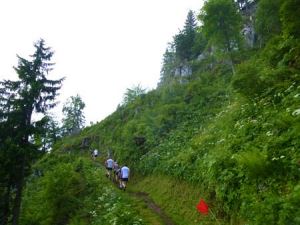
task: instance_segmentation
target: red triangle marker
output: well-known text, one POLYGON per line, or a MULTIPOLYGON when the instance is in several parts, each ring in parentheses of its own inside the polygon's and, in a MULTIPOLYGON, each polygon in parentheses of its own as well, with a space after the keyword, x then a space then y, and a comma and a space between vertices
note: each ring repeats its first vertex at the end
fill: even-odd
POLYGON ((209 209, 207 204, 206 203, 203 199, 200 199, 200 201, 197 205, 197 210, 202 214, 207 215, 209 211, 208 209, 209 209))

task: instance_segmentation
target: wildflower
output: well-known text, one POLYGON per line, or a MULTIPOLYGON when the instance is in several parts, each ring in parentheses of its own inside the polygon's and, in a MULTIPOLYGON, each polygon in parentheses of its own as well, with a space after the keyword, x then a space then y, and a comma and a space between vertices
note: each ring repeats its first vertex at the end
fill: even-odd
POLYGON ((296 116, 300 115, 300 108, 296 110, 291 114, 294 116, 296 116))
POLYGON ((225 141, 224 137, 223 139, 219 140, 218 143, 221 143, 225 141))
POLYGON ((272 136, 274 134, 270 131, 269 131, 265 134, 268 136, 272 136))
POLYGON ((294 86, 295 82, 291 85, 291 86, 286 89, 285 92, 287 92, 291 90, 294 86))

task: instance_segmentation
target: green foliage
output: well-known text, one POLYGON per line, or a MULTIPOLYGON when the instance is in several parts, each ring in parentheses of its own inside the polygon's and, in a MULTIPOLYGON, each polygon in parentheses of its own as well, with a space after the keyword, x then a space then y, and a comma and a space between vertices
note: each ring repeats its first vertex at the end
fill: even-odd
POLYGON ((125 95, 124 93, 123 105, 126 105, 131 103, 135 100, 140 96, 144 94, 146 90, 144 89, 139 85, 132 87, 131 89, 127 88, 125 95))
MULTIPOLYGON (((191 46, 186 47, 182 31, 177 37, 182 49, 174 43, 170 45, 165 55, 161 82, 158 89, 137 96, 133 90, 128 94, 130 101, 118 107, 116 111, 98 124, 86 128, 79 134, 57 143, 55 153, 69 152, 71 156, 84 153, 85 149, 81 144, 84 139, 90 139, 90 146, 98 146, 101 152, 111 148, 114 156, 120 163, 126 162, 135 174, 143 174, 145 181, 141 186, 142 190, 150 191, 174 218, 188 225, 190 217, 195 220, 191 224, 202 222, 213 224, 217 221, 222 224, 299 224, 299 216, 300 122, 300 86, 299 41, 292 31, 295 23, 295 14, 285 15, 294 1, 287 0, 281 7, 280 13, 282 22, 290 26, 283 34, 277 25, 274 15, 278 13, 279 1, 271 2, 261 1, 257 20, 264 43, 260 50, 240 50, 240 37, 241 19, 239 14, 242 8, 247 6, 252 1, 210 0, 205 3, 200 17, 204 25, 196 31, 195 42, 192 47, 204 57, 197 59, 191 57, 187 64, 193 66, 193 74, 189 77, 175 76, 175 71, 181 62, 176 51, 189 52, 191 46), (191 188, 180 186, 179 190, 174 183, 159 178, 168 176, 174 180, 194 186, 209 200, 211 212, 205 221, 196 217, 193 213, 179 209, 177 202, 197 205, 189 196, 183 195, 191 188), (261 21, 270 9, 272 13, 268 21, 261 21), (268 26, 272 31, 271 35, 264 33, 263 26, 268 26), (236 65, 236 73, 230 73, 230 67, 236 65), (148 187, 147 176, 151 180, 148 187), (214 221, 209 221, 214 214, 214 221), (239 6, 239 11, 236 7, 235 1, 239 6)), ((55 179, 49 177, 56 171, 65 171, 66 181, 61 181, 66 187, 75 183, 81 191, 77 192, 72 188, 68 188, 71 193, 61 194, 75 211, 65 209, 66 219, 61 214, 57 221, 68 221, 72 224, 141 224, 133 210, 122 214, 117 212, 130 208, 119 196, 117 192, 112 192, 101 178, 94 179, 99 171, 75 169, 72 161, 66 156, 57 156, 66 165, 54 166, 56 160, 47 160, 51 170, 40 179, 41 190, 37 191, 39 198, 44 199, 46 191, 60 193, 61 189, 50 184, 55 183, 55 179), (95 191, 92 198, 88 197, 92 186, 95 191), (41 186, 48 184, 47 189, 41 186), (75 199, 81 199, 79 204, 75 199)), ((32 194, 24 196, 29 202, 39 201, 33 200, 32 194)), ((29 217, 33 212, 24 214, 29 217)))
POLYGON ((235 75, 232 80, 232 85, 237 91, 250 99, 252 99, 261 94, 266 90, 267 86, 267 85, 259 76, 262 69, 259 62, 253 60, 246 63, 244 63, 240 65, 237 69, 237 73, 235 75))
MULTIPOLYGON (((233 224, 246 220, 251 224, 263 224, 264 215, 268 214, 266 220, 270 224, 283 224, 290 220, 291 213, 298 210, 291 197, 293 188, 297 185, 298 173, 299 145, 298 106, 300 102, 299 93, 299 80, 296 71, 294 60, 297 50, 289 51, 298 45, 292 46, 293 41, 279 39, 273 46, 274 40, 259 54, 255 55, 255 59, 250 59, 239 66, 235 75, 230 76, 220 70, 218 74, 204 73, 200 70, 188 84, 175 83, 171 85, 162 87, 155 92, 151 93, 151 97, 146 94, 143 101, 134 101, 135 106, 140 108, 139 114, 127 111, 126 121, 118 118, 123 114, 116 112, 97 128, 104 140, 109 136, 107 129, 103 134, 103 127, 114 127, 120 136, 113 145, 116 153, 120 159, 131 163, 138 172, 144 174, 163 174, 193 183, 203 189, 211 201, 214 202, 213 209, 218 217, 233 224), (133 139, 135 135, 143 136, 146 141, 146 151, 139 152, 133 139), (287 56, 294 55, 276 63, 269 57, 276 57, 276 52, 287 56), (123 121, 119 125, 114 121, 123 121)), ((126 111, 126 107, 121 110, 126 111)))
POLYGON ((75 95, 77 96, 71 96, 64 105, 62 111, 64 115, 64 117, 62 121, 62 131, 64 136, 74 134, 79 132, 84 126, 85 122, 85 118, 83 112, 84 107, 85 109, 85 103, 84 103, 79 95, 75 95))
POLYGON ((270 168, 269 163, 267 159, 267 155, 266 152, 262 152, 258 149, 253 148, 255 149, 247 149, 247 151, 234 155, 234 157, 237 161, 239 166, 241 166, 243 170, 247 173, 247 176, 251 179, 264 178, 270 174, 270 170, 268 169, 270 168))
POLYGON ((49 109, 53 108, 56 104, 55 99, 61 87, 63 79, 53 80, 48 79, 49 72, 53 69, 53 63, 50 62, 53 55, 51 48, 45 46, 45 41, 41 39, 34 44, 35 51, 30 60, 18 56, 18 66, 14 68, 18 76, 17 81, 5 80, 0 82, 0 104, 1 108, 0 119, 1 132, 0 139, 1 139, 0 154, 0 170, 7 173, 4 180, 1 180, 0 186, 4 188, 4 195, 2 195, 0 201, 5 203, 1 207, 0 211, 5 213, 1 215, 1 220, 5 225, 12 216, 12 224, 18 224, 21 201, 21 196, 25 177, 26 177, 33 162, 42 155, 40 150, 42 141, 46 139, 47 133, 44 128, 46 122, 45 117, 34 122, 31 120, 34 113, 45 115, 49 109))
POLYGON ((282 3, 282 0, 276 0, 272 1, 264 0, 260 0, 258 3, 258 8, 256 12, 255 27, 260 39, 261 43, 262 44, 266 43, 269 39, 275 35, 276 35, 280 34, 281 30, 281 23, 279 13, 280 15, 280 7, 282 3))
POLYGON ((185 23, 184 29, 174 36, 174 43, 176 55, 179 59, 181 61, 187 60, 188 61, 192 59, 194 57, 193 52, 193 48, 195 40, 196 32, 196 20, 193 12, 190 10, 188 13, 185 23))
POLYGON ((284 0, 280 12, 281 18, 283 25, 283 29, 285 33, 285 34, 293 36, 295 38, 300 38, 300 30, 299 32, 300 24, 299 20, 300 8, 300 1, 298 0, 284 0))
POLYGON ((197 27, 195 30, 196 34, 195 32, 194 45, 192 47, 192 56, 193 54, 196 58, 197 57, 204 51, 206 46, 207 46, 207 41, 200 27, 197 27))
POLYGON ((96 225, 117 224, 140 225, 144 224, 142 219, 139 218, 131 209, 131 205, 127 203, 114 191, 110 188, 107 187, 103 189, 102 195, 97 198, 94 203, 94 210, 90 212, 94 220, 93 219, 92 225, 96 225))
POLYGON ((240 40, 241 21, 241 17, 238 12, 236 6, 232 0, 210 0, 205 2, 200 15, 199 14, 199 18, 203 23, 202 30, 206 36, 206 37, 212 44, 220 47, 225 50, 230 52, 235 48, 239 46, 240 40))
POLYGON ((163 60, 162 65, 163 63, 161 70, 160 75, 161 73, 160 80, 160 81, 158 85, 161 86, 165 84, 171 80, 174 76, 177 63, 175 52, 174 45, 169 43, 169 45, 166 50, 163 56, 163 60))
POLYGON ((59 157, 61 161, 59 165, 56 160, 48 162, 51 165, 44 168, 40 166, 35 168, 37 174, 43 173, 43 177, 32 177, 32 183, 30 183, 24 198, 24 211, 22 220, 22 224, 68 224, 70 219, 82 206, 83 195, 86 190, 86 183, 84 176, 78 167, 83 161, 78 161, 73 164, 70 162, 66 161, 66 158, 59 157), (55 162, 55 165, 51 164, 55 162))
POLYGON ((192 63, 204 49, 206 45, 206 40, 200 29, 197 26, 196 18, 191 10, 188 13, 187 18, 185 22, 184 28, 177 33, 173 38, 173 42, 169 43, 164 55, 163 56, 163 65, 162 65, 160 82, 157 86, 167 86, 171 83, 176 82, 182 82, 191 75, 191 67, 192 63), (187 78, 184 78, 185 75, 187 78))
POLYGON ((38 145, 40 150, 44 152, 48 151, 52 149, 54 144, 61 138, 61 129, 59 126, 58 122, 50 115, 46 115, 43 119, 35 123, 37 128, 39 132, 36 132, 34 137, 36 145, 38 145))
POLYGON ((234 74, 235 70, 234 66, 235 62, 234 58, 234 54, 237 50, 242 49, 242 40, 240 31, 242 27, 242 18, 233 0, 210 0, 205 2, 200 14, 199 18, 202 22, 202 30, 205 36, 208 41, 208 46, 210 49, 218 59, 224 63, 221 64, 228 64, 231 68, 232 74, 234 74))
POLYGON ((81 158, 75 155, 71 156, 62 154, 52 153, 40 161, 34 168, 34 173, 29 179, 28 184, 23 199, 23 210, 21 221, 22 225, 31 224, 39 225, 58 224, 83 225, 90 224, 97 225, 112 224, 116 223, 121 224, 133 224, 140 225, 144 224, 132 208, 129 200, 122 197, 118 191, 110 186, 104 175, 105 173, 103 169, 96 168, 90 161, 85 158, 81 158))

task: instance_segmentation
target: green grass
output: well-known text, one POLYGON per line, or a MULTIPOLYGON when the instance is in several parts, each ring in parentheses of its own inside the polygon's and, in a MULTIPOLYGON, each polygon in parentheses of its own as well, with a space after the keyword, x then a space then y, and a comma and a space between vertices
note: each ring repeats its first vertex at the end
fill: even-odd
MULTIPOLYGON (((130 193, 122 191, 123 190, 118 189, 117 185, 112 183, 112 182, 107 179, 105 179, 105 181, 106 185, 112 187, 114 191, 121 195, 124 200, 125 201, 130 203, 134 211, 138 214, 140 218, 142 218, 145 224, 158 225, 163 225, 163 223, 159 215, 158 215, 152 211, 144 201, 144 200, 135 196, 130 193)), ((96 159, 96 163, 94 163, 94 164, 103 175, 103 177, 105 173, 105 169, 102 165, 102 161, 104 161, 103 157, 96 159)))
MULTIPOLYGON (((218 67, 211 71, 194 73, 193 79, 186 83, 176 83, 154 90, 128 105, 119 107, 114 113, 96 125, 87 128, 78 135, 67 138, 57 144, 57 151, 78 154, 96 146, 105 157, 107 149, 112 149, 114 157, 121 164, 126 162, 135 173, 144 174, 146 177, 135 177, 129 184, 129 191, 149 193, 150 197, 178 224, 251 224, 255 225, 274 224, 297 224, 300 220, 296 215, 300 215, 298 201, 299 197, 300 119, 299 109, 300 101, 300 81, 298 60, 299 56, 299 40, 279 40, 270 45, 247 61, 241 62, 233 76, 218 67), (211 207, 212 212, 210 216, 205 217, 196 212, 196 205, 200 198, 204 198, 211 207), (85 149, 81 148, 84 138, 90 139, 90 145, 85 149), (215 220, 214 213, 219 220, 215 220)), ((160 219, 149 210, 141 200, 135 199, 134 203, 139 215, 148 219, 147 223, 153 224, 160 219)))
POLYGON ((160 217, 160 216, 153 212, 145 202, 144 200, 138 197, 135 197, 129 194, 124 193, 127 195, 126 199, 131 202, 132 206, 134 209, 138 214, 144 220, 145 224, 158 225, 165 225, 160 217))
POLYGON ((181 225, 197 225, 201 224, 205 225, 222 223, 216 220, 213 214, 213 208, 212 206, 210 215, 206 216, 202 215, 197 211, 196 206, 200 198, 206 199, 204 193, 200 191, 199 187, 194 186, 183 181, 176 180, 166 176, 158 175, 158 176, 136 177, 132 180, 129 186, 129 190, 135 192, 143 192, 148 193, 151 198, 157 203, 176 224, 181 225))

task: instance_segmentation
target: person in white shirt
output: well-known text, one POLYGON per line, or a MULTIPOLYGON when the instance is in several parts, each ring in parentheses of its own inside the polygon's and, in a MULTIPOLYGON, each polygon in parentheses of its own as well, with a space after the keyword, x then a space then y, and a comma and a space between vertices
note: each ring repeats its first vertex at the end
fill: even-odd
POLYGON ((108 158, 105 163, 106 169, 107 171, 107 175, 106 173, 107 177, 109 177, 111 180, 112 178, 112 173, 114 162, 114 160, 110 158, 108 158))
POLYGON ((121 168, 120 175, 120 188, 124 190, 125 191, 127 183, 129 179, 130 174, 130 170, 127 166, 126 164, 121 168))
POLYGON ((95 161, 98 155, 98 150, 96 149, 94 149, 93 154, 93 158, 95 161))

